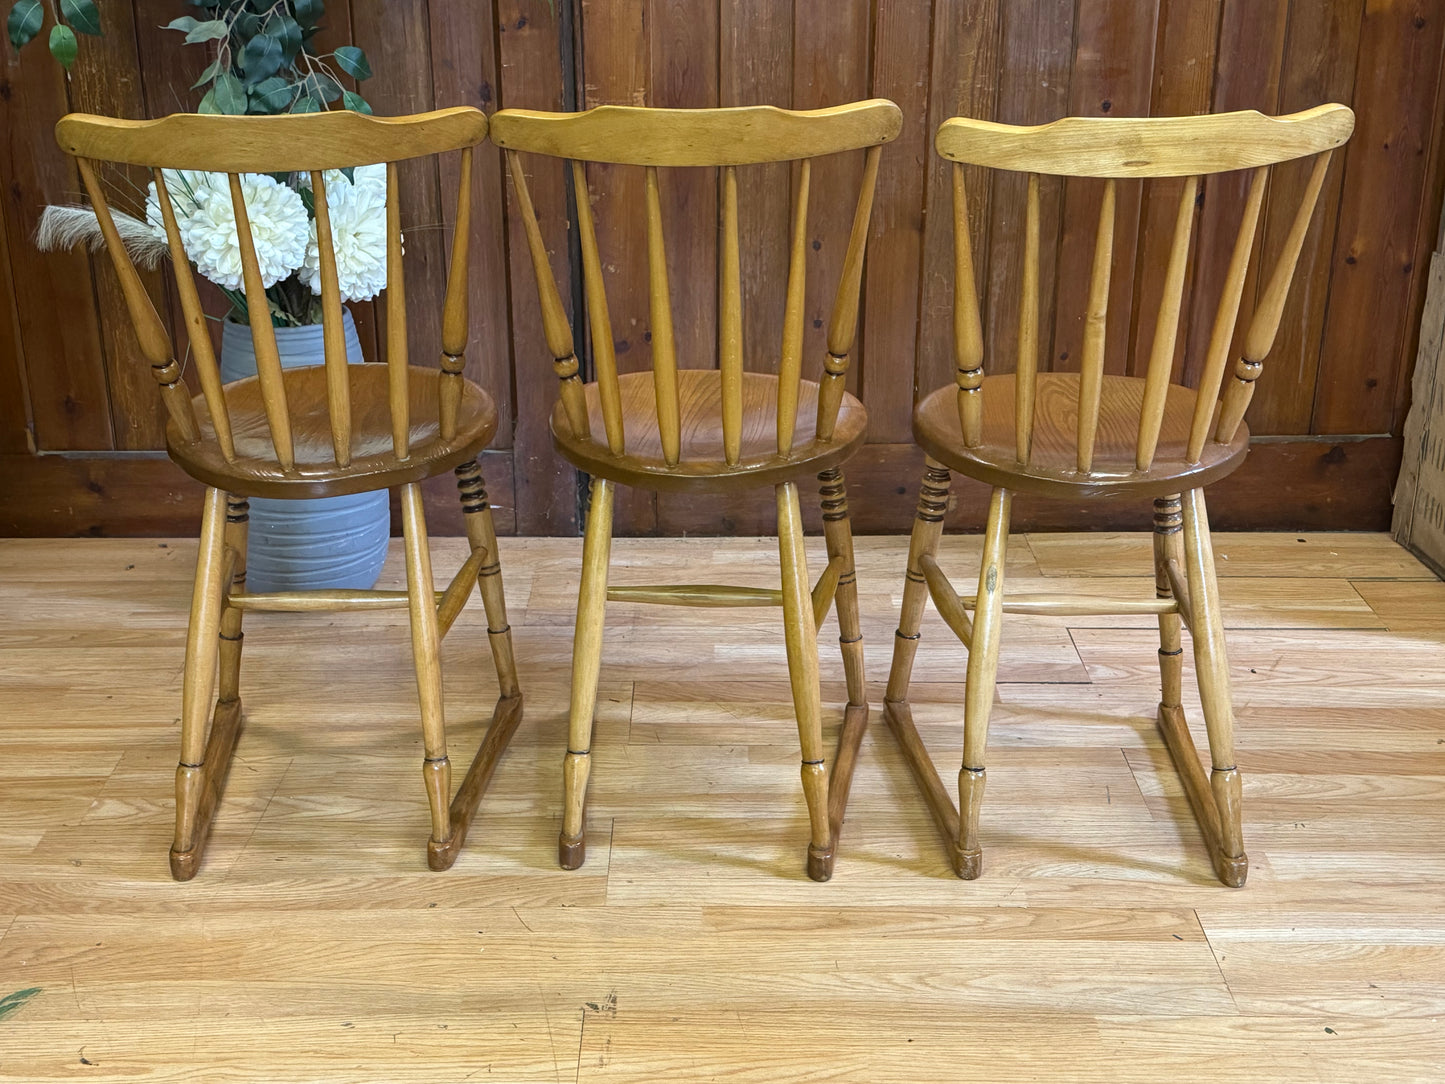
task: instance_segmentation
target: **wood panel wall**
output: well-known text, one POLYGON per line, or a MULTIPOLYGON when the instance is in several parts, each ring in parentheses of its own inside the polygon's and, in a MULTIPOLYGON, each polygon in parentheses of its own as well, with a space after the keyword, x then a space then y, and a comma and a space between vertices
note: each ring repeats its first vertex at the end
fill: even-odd
MULTIPOLYGON (((1358 111, 1356 136, 1330 174, 1275 351, 1258 386, 1249 421, 1259 440, 1245 468, 1211 493, 1217 524, 1238 527, 1385 528, 1443 183, 1445 10, 1434 0, 517 0, 329 0, 329 38, 363 45, 377 74, 365 89, 379 113, 461 104, 567 109, 611 102, 690 107, 763 103, 806 108, 875 95, 894 98, 906 116, 901 138, 883 154, 867 267, 861 336, 849 382, 871 410, 870 442, 848 471, 854 521, 865 531, 907 530, 922 459, 908 437, 915 396, 952 379, 948 176, 929 144, 938 123, 956 113, 1031 124, 1068 114, 1123 116, 1250 108, 1280 113, 1335 99, 1358 111)), ((103 256, 37 253, 30 240, 43 205, 78 198, 79 179, 50 136, 54 121, 69 108, 141 118, 188 107, 204 55, 158 27, 182 11, 180 0, 113 0, 100 6, 106 37, 86 40, 69 79, 37 46, 7 57, 0 92, 0 532, 16 534, 191 532, 201 493, 162 456, 159 405, 103 256)), ((478 161, 470 375, 492 390, 508 420, 483 463, 504 532, 571 535, 579 526, 580 479, 553 456, 545 427, 555 392, 530 271, 499 155, 488 147, 478 161)), ((715 365, 717 191, 710 171, 674 172, 664 190, 680 351, 687 365, 715 365)), ((1176 195, 1122 184, 1107 364, 1115 372, 1137 371, 1145 355, 1176 195)), ((588 172, 601 232, 620 362, 634 368, 649 361, 640 171, 594 167, 588 172)), ((786 166, 751 173, 742 199, 748 365, 770 367, 780 332, 789 196, 786 166)), ((1083 186, 1044 185, 1045 315, 1053 320, 1050 367, 1075 365, 1095 208, 1083 186)), ((973 184, 972 226, 990 355, 1011 357, 1023 192, 1018 177, 973 184)), ((417 358, 436 353, 445 231, 456 186, 455 163, 407 170, 408 279, 416 311, 409 328, 417 358)), ((1194 378, 1242 201, 1242 177, 1227 174, 1205 184, 1177 373, 1194 378)), ((816 371, 860 163, 838 159, 814 170, 808 347, 816 371)), ((772 497, 727 502, 636 494, 618 502, 618 529, 638 534, 769 531, 772 497)), ((568 188, 556 163, 533 162, 531 184, 560 279, 576 279, 568 188)), ((1266 257, 1281 244, 1304 170, 1277 170, 1259 240, 1266 257)), ((1015 521, 1024 526, 1078 525, 1080 509, 1019 502, 1015 521)), ((957 484, 953 522, 966 528, 982 523, 983 489, 957 484)), ((1103 508, 1085 523, 1140 527, 1148 510, 1103 508)), ((380 307, 356 308, 368 356, 382 339, 380 307)), ((457 526, 447 478, 434 486, 436 530, 457 526)), ((159 273, 149 281, 159 301, 173 305, 159 273)), ((135 179, 109 174, 118 191, 135 179)))

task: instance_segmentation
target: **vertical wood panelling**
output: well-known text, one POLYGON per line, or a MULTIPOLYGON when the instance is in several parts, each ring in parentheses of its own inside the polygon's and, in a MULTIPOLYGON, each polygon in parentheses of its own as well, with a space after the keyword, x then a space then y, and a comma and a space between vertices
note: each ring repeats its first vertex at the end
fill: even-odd
MULTIPOLYGON (((330 0, 321 49, 353 41, 367 49, 377 76, 360 87, 381 114, 456 104, 564 109, 616 102, 688 107, 765 103, 806 109, 876 95, 900 102, 905 130, 883 153, 857 342, 847 380, 870 408, 872 456, 849 474, 856 505, 885 504, 912 481, 882 467, 908 458, 913 396, 953 380, 950 174, 930 146, 938 124, 955 114, 1034 124, 1065 115, 1174 115, 1246 107, 1285 112, 1336 99, 1357 109, 1357 136, 1332 167, 1248 421, 1256 434, 1340 434, 1390 431, 1406 398, 1426 263, 1445 179, 1445 84, 1441 77, 1445 17, 1435 0, 709 0, 416 0, 330 0)), ((69 82, 39 44, 8 56, 0 102, 3 243, 0 257, 0 451, 26 463, 32 423, 40 450, 108 452, 161 446, 161 413, 107 264, 82 253, 38 254, 29 239, 44 203, 75 200, 80 186, 50 132, 65 107, 152 116, 190 107, 209 52, 160 27, 175 16, 173 0, 114 0, 100 7, 107 36, 86 40, 69 82)), ((476 155, 468 374, 493 392, 504 416, 497 447, 514 446, 515 528, 527 534, 577 530, 578 476, 552 452, 547 421, 557 393, 510 184, 493 147, 476 155)), ((1119 184, 1105 356, 1106 371, 1140 373, 1147 362, 1182 181, 1119 184)), ((718 210, 715 170, 662 170, 661 188, 679 365, 716 365, 718 210)), ((744 366, 774 371, 780 342, 790 211, 789 166, 738 169, 744 366)), ((1101 185, 1045 179, 1041 193, 1041 364, 1076 369, 1101 185)), ((641 168, 588 165, 619 370, 651 365, 641 168)), ((967 169, 968 195, 989 373, 1014 368, 1025 178, 967 169)), ((405 168, 409 341, 417 364, 435 363, 457 163, 405 168)), ((1193 380, 1202 361, 1248 178, 1226 174, 1202 185, 1173 376, 1193 380)), ((851 154, 814 165, 803 374, 818 377, 861 161, 851 154)), ((653 496, 623 489, 616 504, 618 533, 772 529, 772 502, 653 496)), ((524 163, 558 282, 575 284, 567 171, 541 159, 524 163)), ((1309 170, 1287 164, 1274 172, 1256 245, 1265 265, 1278 253, 1309 170)), ((353 306, 367 355, 377 360, 378 318, 371 304, 353 306)), ((130 178, 113 168, 104 174, 121 207, 140 206, 130 178)), ((169 283, 154 275, 147 283, 179 332, 169 283)), ((1259 286, 1246 283, 1241 330, 1259 286)), ((218 293, 202 283, 212 312, 225 311, 218 293)), ((45 476, 81 479, 95 464, 45 476)))
MULTIPOLYGON (((113 448, 109 400, 89 256, 82 251, 38 254, 31 241, 43 207, 47 202, 77 202, 81 186, 74 165, 54 144, 53 123, 68 108, 64 74, 41 45, 17 54, 7 46, 4 93, 0 95, 0 123, 3 127, 7 237, 36 444, 44 450, 113 448)), ((108 318, 124 320, 123 310, 117 308, 108 318)))
MULTIPOLYGON (((1270 114, 1277 112, 1280 74, 1289 8, 1288 0, 1225 0, 1222 11, 1212 111, 1220 112, 1251 108, 1270 114)), ((1197 223, 1190 320, 1186 332, 1185 384, 1195 385, 1204 366, 1214 318, 1224 284, 1252 171, 1237 171, 1204 177, 1201 184, 1201 210, 1197 223)), ((1241 336, 1253 310, 1254 282, 1259 260, 1251 260, 1250 271, 1236 327, 1241 336)), ((1256 253, 1263 238, 1256 234, 1256 253)))
POLYGON ((1401 359, 1412 274, 1427 253, 1415 253, 1421 215, 1438 213, 1438 206, 1426 207, 1426 167, 1432 142, 1441 138, 1435 109, 1445 16, 1436 0, 1371 0, 1366 6, 1361 27, 1355 90, 1355 100, 1371 104, 1359 115, 1355 134, 1344 155, 1344 192, 1336 237, 1312 429, 1316 433, 1387 432, 1396 406, 1396 382, 1410 363, 1401 359))
MULTIPOLYGON (((780 346, 788 261, 786 250, 790 216, 789 167, 783 163, 745 167, 739 171, 739 220, 743 313, 744 366, 751 371, 776 372, 780 346)), ((719 45, 719 106, 770 104, 786 108, 791 104, 793 80, 793 11, 789 0, 739 0, 720 4, 719 45)))
MULTIPOLYGON (((868 0, 794 0, 793 108, 814 108, 865 98, 869 91, 871 6, 868 0)), ((809 205, 809 248, 803 348, 803 378, 819 380, 826 351, 826 330, 843 265, 862 168, 861 155, 848 154, 821 159, 813 164, 809 205)), ((855 394, 866 354, 855 345, 846 384, 855 394)))
MULTIPOLYGON (((146 117, 134 11, 124 5, 98 5, 104 34, 77 58, 70 87, 71 105, 77 110, 130 118, 146 117)), ((129 450, 153 448, 164 445, 165 414, 147 363, 128 320, 103 319, 100 324, 115 448, 129 450)), ((144 218, 145 189, 149 180, 147 170, 106 164, 101 171, 104 185, 117 194, 116 209, 144 218)), ((102 312, 123 312, 124 300, 111 261, 103 256, 91 259, 97 299, 102 312)), ((168 315, 163 271, 139 271, 159 313, 168 315)))
POLYGON ((879 359, 877 364, 861 369, 862 398, 869 411, 870 440, 893 444, 911 439, 911 416, 915 390, 912 357, 917 347, 919 279, 921 268, 923 192, 927 164, 932 152, 927 117, 932 5, 926 0, 898 0, 876 6, 872 95, 893 99, 904 115, 902 133, 880 161, 864 283, 870 313, 861 330, 862 356, 879 359))
MULTIPOLYGON (((465 374, 490 391, 504 420, 514 416, 511 390, 512 354, 507 309, 505 237, 503 227, 503 170, 500 152, 489 143, 473 151, 472 230, 470 236, 469 310, 472 319, 465 374)), ((496 107, 497 68, 494 47, 494 14, 492 0, 429 0, 434 98, 438 104, 467 104, 491 113, 496 107)), ((459 157, 451 154, 440 159, 441 201, 448 260, 458 194, 459 157)), ((511 425, 502 424, 492 447, 510 448, 512 441, 511 425)))
MULTIPOLYGON (((1273 434, 1309 433, 1330 274, 1330 261, 1339 215, 1344 155, 1336 154, 1321 192, 1312 226, 1306 238, 1272 353, 1260 378, 1247 418, 1252 431, 1273 434)), ((1362 8, 1358 0, 1293 0, 1279 88, 1279 111, 1289 113, 1324 101, 1352 101, 1362 8)), ((1304 161, 1276 166, 1270 181, 1262 254, 1265 266, 1272 266, 1288 232, 1313 165, 1304 161)))
MULTIPOLYGON (((918 352, 914 383, 923 393, 954 380, 953 339, 953 250, 950 165, 932 151, 933 134, 944 120, 957 115, 991 118, 995 116, 1000 59, 999 48, 1000 0, 935 0, 926 130, 928 134, 923 243, 920 283, 918 352)), ((986 303, 992 172, 968 166, 966 176, 971 241, 980 301, 986 303)), ((986 356, 993 343, 985 341, 986 356)))
MULTIPOLYGON (((576 473, 559 468, 550 442, 548 420, 557 397, 557 382, 543 337, 539 302, 514 192, 508 182, 508 250, 515 389, 514 466, 518 533, 528 534, 570 534, 578 529, 576 473)), ((565 108, 559 21, 545 0, 496 0, 500 81, 500 106, 558 110, 565 108)), ((556 163, 524 161, 530 190, 558 282, 568 281, 566 186, 556 163)), ((559 8, 570 0, 557 0, 553 6, 559 8)), ((570 293, 562 301, 570 306, 570 293)))
MULTIPOLYGON (((375 74, 364 86, 368 100, 378 114, 419 112, 434 108, 431 35, 426 4, 400 4, 379 0, 351 0, 351 24, 355 43, 365 49, 375 74)), ((427 299, 428 303, 410 305, 407 315, 407 343, 410 358, 416 363, 433 364, 440 344, 441 299, 445 289, 445 245, 439 224, 445 222, 435 159, 402 162, 398 167, 405 241, 404 264, 408 295, 427 299)), ((385 323, 385 305, 375 306, 382 327, 385 323)))
MULTIPOLYGON (((1010 0, 1002 6, 1000 83, 995 120, 1012 124, 1039 124, 1067 114, 1074 20, 1074 0, 1010 0)), ((1018 340, 1018 299, 1020 295, 1027 179, 1020 173, 999 173, 993 180, 985 337, 988 372, 996 373, 1014 370, 1018 340)), ((1045 330, 1053 325, 1057 245, 1064 183, 1058 177, 1040 177, 1040 209, 1039 320, 1045 330)))
MULTIPOLYGON (((717 366, 718 252, 718 182, 715 168, 669 169, 661 194, 663 215, 667 230, 669 278, 671 282, 679 365, 684 368, 709 368, 717 366)), ((690 0, 648 0, 647 40, 649 49, 648 104, 658 107, 703 108, 718 106, 718 8, 711 4, 698 4, 690 0)))
POLYGON ((5 201, 0 201, 0 454, 15 455, 29 455, 34 453, 29 417, 29 400, 25 377, 24 362, 9 250, 9 234, 5 225, 8 209, 5 201))
MULTIPOLYGON (((649 369, 653 359, 651 320, 649 314, 645 217, 644 172, 641 167, 591 163, 586 168, 596 226, 599 253, 610 310, 618 371, 625 373, 649 369)), ((649 0, 580 0, 580 31, 582 46, 580 105, 589 108, 604 104, 647 105, 652 74, 652 21, 648 18, 649 0)), ((620 486, 614 493, 614 515, 618 533, 651 534, 657 529, 657 496, 651 492, 620 486)), ((667 171, 664 223, 670 270, 679 266, 675 230, 678 207, 673 191, 674 171, 667 171)), ((685 329, 690 321, 679 309, 674 295, 675 323, 685 329)), ((544 168, 558 168, 558 162, 548 161, 544 168)))
MULTIPOLYGON (((1070 83, 1069 113, 1081 116, 1148 116, 1155 41, 1158 0, 1079 0, 1075 25, 1075 46, 1070 83)), ((1049 369, 1077 371, 1080 363, 1093 245, 1103 187, 1102 181, 1074 179, 1066 182, 1056 297, 1056 313, 1049 369)), ((1105 368, 1110 373, 1125 373, 1130 336, 1134 286, 1134 264, 1139 228, 1142 182, 1125 182, 1117 184, 1113 264, 1106 327, 1105 368)))
MULTIPOLYGON (((1209 110, 1218 38, 1221 0, 1161 0, 1149 114, 1157 116, 1200 114, 1209 110)), ((1142 377, 1147 368, 1160 305, 1178 205, 1185 183, 1183 179, 1148 181, 1144 192, 1136 273, 1135 303, 1129 372, 1142 377)), ((1172 373, 1176 381, 1182 376, 1188 327, 1188 312, 1181 314, 1172 373)))

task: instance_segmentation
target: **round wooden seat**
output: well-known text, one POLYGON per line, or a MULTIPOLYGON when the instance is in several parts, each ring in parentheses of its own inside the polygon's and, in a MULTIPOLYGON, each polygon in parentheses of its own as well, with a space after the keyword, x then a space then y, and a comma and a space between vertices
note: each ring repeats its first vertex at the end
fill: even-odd
POLYGON ((391 414, 388 405, 388 367, 381 364, 348 365, 352 415, 351 462, 344 468, 335 464, 324 365, 283 370, 294 447, 295 469, 287 473, 276 460, 258 378, 252 377, 226 385, 225 394, 235 442, 236 461, 227 463, 215 438, 213 425, 203 395, 192 400, 203 438, 199 443, 184 443, 171 424, 167 432, 169 454, 184 471, 208 485, 239 495, 289 499, 314 498, 376 490, 418 481, 452 469, 474 458, 489 442, 499 423, 492 397, 471 382, 463 380, 455 438, 445 441, 440 438, 438 395, 440 370, 413 366, 408 368, 410 455, 399 460, 393 451, 391 414))
POLYGON ((618 377, 626 443, 625 453, 614 456, 607 444, 597 384, 588 384, 585 391, 591 438, 573 437, 562 403, 558 403, 550 420, 555 447, 568 461, 590 474, 625 484, 663 491, 721 492, 780 483, 816 473, 846 461, 866 437, 867 414, 862 402, 845 392, 832 440, 822 443, 814 439, 819 385, 805 380, 799 382, 796 434, 791 456, 783 457, 777 454, 777 405, 779 382, 777 375, 743 372, 740 461, 729 466, 724 459, 720 370, 680 369, 677 374, 681 424, 681 454, 679 464, 670 467, 663 458, 652 371, 623 374, 618 377))
POLYGON ((1083 498, 1108 495, 1163 496, 1200 487, 1228 475, 1241 464, 1248 449, 1248 429, 1243 423, 1229 444, 1207 442, 1199 463, 1186 464, 1185 454, 1196 398, 1195 390, 1171 384, 1168 389, 1163 421, 1153 466, 1144 472, 1135 468, 1135 451, 1145 383, 1140 377, 1104 376, 1092 470, 1086 476, 1077 470, 1079 377, 1077 373, 1038 373, 1030 464, 1018 462, 1015 433, 1015 375, 986 376, 982 384, 982 441, 978 447, 965 447, 957 405, 958 389, 950 384, 933 392, 917 405, 912 419, 915 438, 931 457, 954 471, 1004 489, 1067 498, 1083 498))

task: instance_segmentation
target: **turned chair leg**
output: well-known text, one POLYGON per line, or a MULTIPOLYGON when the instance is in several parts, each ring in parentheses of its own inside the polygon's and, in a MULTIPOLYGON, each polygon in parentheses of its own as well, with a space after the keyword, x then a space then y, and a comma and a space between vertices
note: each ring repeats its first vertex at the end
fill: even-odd
POLYGON ((239 556, 228 561, 226 540, 228 533, 226 493, 209 487, 205 498, 183 674, 182 734, 181 751, 176 774, 176 828, 169 861, 173 878, 184 882, 197 873, 209 834, 211 819, 224 786, 240 725, 240 702, 234 694, 239 664, 239 615, 226 624, 236 630, 235 648, 227 652, 227 668, 222 677, 223 698, 216 702, 208 736, 206 716, 211 715, 221 649, 222 615, 228 576, 244 556, 244 542, 239 556))
POLYGON ((431 843, 444 848, 451 844, 450 798, 451 774, 446 745, 440 662, 440 637, 429 548, 420 486, 414 482, 400 487, 411 635, 425 752, 423 773, 432 819, 431 843))
POLYGON ((444 844, 431 840, 428 845, 428 866, 435 871, 451 868, 460 852, 487 785, 521 720, 523 702, 517 677, 505 602, 495 529, 480 467, 474 459, 457 467, 455 471, 471 554, 484 553, 475 575, 487 617, 488 635, 499 686, 499 697, 488 729, 460 785, 456 789, 449 808, 450 840, 444 844))
POLYGON ((574 640, 570 698, 568 747, 564 762, 564 816, 559 841, 559 863, 563 869, 577 869, 585 860, 585 810, 605 614, 612 530, 614 482, 594 477, 584 540, 583 562, 574 640))
POLYGON ((979 813, 986 781, 985 764, 988 725, 995 689, 1001 624, 1005 563, 1012 494, 1001 488, 995 488, 991 496, 966 676, 964 753, 959 778, 959 825, 960 877, 974 879, 981 873, 981 849, 978 835, 979 813))
MULTIPOLYGON (((1203 490, 1195 489, 1185 493, 1182 506, 1184 562, 1190 599, 1191 629, 1195 661, 1212 765, 1209 790, 1200 789, 1199 800, 1207 794, 1212 798, 1213 811, 1201 800, 1195 812, 1203 827, 1213 821, 1215 834, 1204 827, 1218 877, 1226 884, 1237 887, 1244 883, 1249 865, 1243 848, 1240 805, 1241 783, 1234 756, 1232 704, 1227 655, 1209 525, 1203 490)), ((1199 768, 1191 739, 1188 751, 1193 767, 1199 768)))
POLYGON ((951 475, 944 466, 930 458, 926 461, 910 543, 900 616, 884 703, 884 718, 895 737, 926 802, 947 849, 951 867, 962 877, 966 864, 959 846, 960 824, 958 811, 915 727, 907 698, 914 662, 921 636, 920 627, 929 593, 921 562, 934 557, 942 536, 951 475))
MULTIPOLYGON (((222 610, 219 632, 220 641, 219 650, 218 702, 239 701, 239 676, 244 637, 242 629, 243 610, 239 607, 226 605, 222 610)), ((244 593, 246 574, 246 558, 248 539, 249 501, 243 497, 228 494, 226 525, 224 531, 224 543, 231 573, 229 589, 233 593, 244 593)))
POLYGON ((926 459, 916 516, 911 536, 899 624, 895 636, 893 655, 885 696, 885 720, 907 714, 907 695, 919 640, 922 616, 928 595, 926 583, 920 568, 920 557, 935 556, 942 534, 951 476, 947 469, 932 459, 926 459))
POLYGON ((797 483, 787 482, 775 486, 786 647, 789 675, 801 747, 801 777, 811 825, 811 841, 808 849, 807 872, 812 879, 825 882, 831 875, 834 853, 829 814, 829 782, 822 739, 821 696, 815 629, 797 483))
MULTIPOLYGON (((835 858, 861 741, 867 727, 869 712, 866 696, 864 657, 854 551, 846 494, 846 482, 841 468, 834 467, 819 473, 821 510, 829 562, 841 561, 841 570, 833 597, 839 626, 839 638, 848 697, 843 723, 829 778, 829 815, 830 837, 835 858)), ((831 860, 827 873, 831 875, 831 860)))
POLYGON ((521 696, 517 676, 510 627, 507 616, 495 528, 480 466, 473 460, 456 469, 470 551, 486 550, 488 557, 478 570, 477 580, 487 619, 489 640, 499 684, 500 696, 505 699, 521 696))

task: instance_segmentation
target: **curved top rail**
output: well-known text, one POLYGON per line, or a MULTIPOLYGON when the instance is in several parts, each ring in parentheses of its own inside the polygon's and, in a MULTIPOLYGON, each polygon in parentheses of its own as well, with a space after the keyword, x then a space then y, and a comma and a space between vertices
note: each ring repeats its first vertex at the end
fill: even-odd
POLYGON ((473 107, 458 107, 415 115, 395 117, 377 117, 346 110, 319 113, 254 116, 176 114, 153 120, 129 120, 79 113, 68 114, 56 123, 56 139, 62 149, 73 156, 151 167, 235 173, 324 170, 408 159, 477 145, 486 138, 488 123, 485 114, 473 107))
POLYGON ((818 110, 796 111, 767 105, 705 109, 675 109, 606 105, 575 113, 506 109, 492 115, 492 140, 503 148, 587 161, 650 166, 721 166, 795 160, 878 145, 895 139, 902 126, 901 110, 888 99, 872 99, 818 110))
POLYGON ((1067 117, 1044 125, 1027 127, 956 117, 941 124, 934 143, 938 154, 949 160, 995 168, 1045 174, 1118 178, 1188 176, 1264 166, 1333 149, 1348 141, 1354 126, 1354 113, 1342 104, 1327 104, 1285 116, 1270 117, 1253 110, 1185 117, 1131 118, 1067 117))

